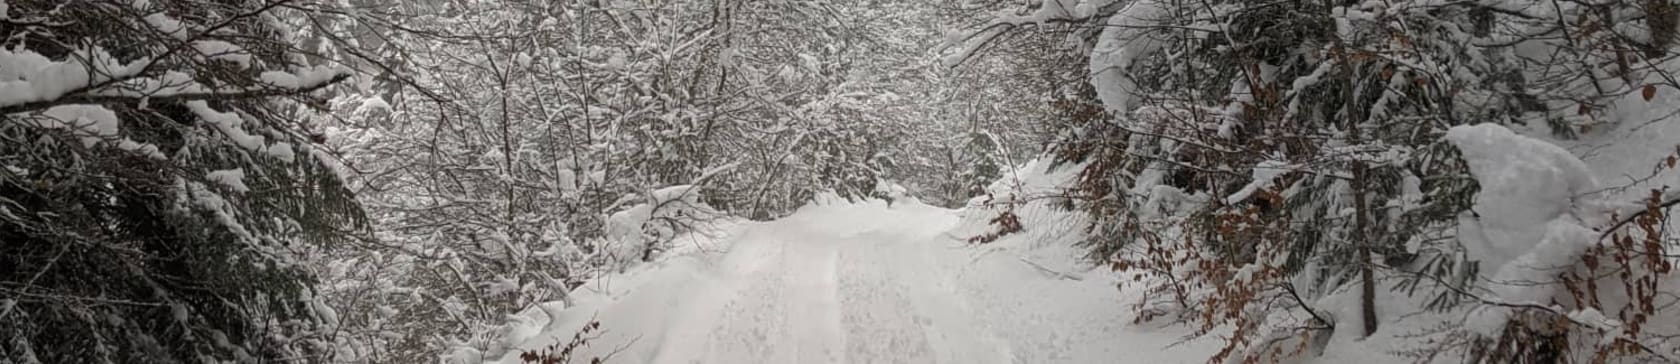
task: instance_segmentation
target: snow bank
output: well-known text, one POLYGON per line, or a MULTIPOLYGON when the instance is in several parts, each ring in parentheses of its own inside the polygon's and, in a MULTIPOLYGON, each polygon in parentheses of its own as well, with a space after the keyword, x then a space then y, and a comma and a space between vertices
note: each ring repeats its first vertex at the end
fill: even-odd
POLYGON ((675 319, 675 310, 690 301, 691 287, 718 279, 707 271, 730 245, 726 238, 736 235, 740 227, 740 220, 729 220, 702 226, 679 237, 682 242, 648 263, 632 265, 590 280, 568 293, 569 301, 546 302, 509 316, 493 335, 472 343, 461 343, 440 356, 443 363, 454 364, 499 363, 522 363, 518 357, 521 352, 545 347, 568 340, 589 322, 601 322, 604 330, 578 353, 578 357, 603 357, 634 343, 638 350, 617 354, 610 362, 644 363, 648 354, 640 345, 660 342, 664 332, 657 330, 675 319))
POLYGON ((988 222, 1004 210, 1014 211, 1024 230, 1004 236, 993 242, 969 246, 971 258, 958 285, 969 295, 976 315, 1004 341, 1012 343, 1013 362, 1098 363, 1199 363, 1218 350, 1219 340, 1188 338, 1192 328, 1165 324, 1137 324, 1135 305, 1147 297, 1147 285, 1136 284, 1126 275, 1117 274, 1104 265, 1095 265, 1083 259, 1088 250, 1076 245, 1086 237, 1089 218, 1083 211, 1067 210, 1063 192, 1075 184, 1084 164, 1053 166, 1047 157, 1027 162, 987 188, 988 196, 976 197, 959 213, 961 220, 947 235, 961 241, 994 228, 988 222))

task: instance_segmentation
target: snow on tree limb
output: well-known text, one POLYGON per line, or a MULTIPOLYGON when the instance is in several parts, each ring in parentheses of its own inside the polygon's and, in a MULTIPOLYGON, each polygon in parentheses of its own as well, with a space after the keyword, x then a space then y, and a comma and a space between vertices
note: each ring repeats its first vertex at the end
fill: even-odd
POLYGON ((56 102, 70 95, 81 92, 97 85, 136 76, 149 64, 149 60, 138 60, 123 64, 101 49, 75 51, 64 60, 57 62, 30 50, 17 51, 0 49, 0 83, 0 113, 8 114, 25 110, 40 109, 56 105, 87 102, 66 101, 56 102))

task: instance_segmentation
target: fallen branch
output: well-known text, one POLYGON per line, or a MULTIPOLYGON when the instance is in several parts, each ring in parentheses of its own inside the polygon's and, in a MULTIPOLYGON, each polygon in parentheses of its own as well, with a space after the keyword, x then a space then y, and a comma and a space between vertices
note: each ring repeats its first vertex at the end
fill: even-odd
POLYGON ((1067 273, 1051 269, 1042 265, 1022 257, 1017 256, 1017 259, 1026 264, 1041 271, 1049 274, 1056 278, 1058 278, 1076 281, 1083 281, 1083 278, 1067 273))

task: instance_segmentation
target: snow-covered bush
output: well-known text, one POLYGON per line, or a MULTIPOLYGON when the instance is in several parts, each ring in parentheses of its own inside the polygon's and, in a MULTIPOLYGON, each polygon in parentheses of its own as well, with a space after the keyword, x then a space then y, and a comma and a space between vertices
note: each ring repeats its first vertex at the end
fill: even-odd
POLYGON ((1085 223, 1080 214, 1068 212, 1070 206, 1069 189, 1082 170, 1080 165, 1060 165, 1054 162, 1054 158, 1047 155, 1027 162, 1011 170, 985 188, 981 195, 970 199, 963 208, 963 220, 951 233, 972 243, 990 243, 1010 235, 1020 234, 1022 240, 1042 244, 1063 241, 1068 237, 1080 236, 1085 223))
POLYGON ((640 203, 613 214, 607 220, 608 249, 616 259, 622 262, 651 260, 657 252, 664 250, 681 234, 694 231, 697 224, 712 223, 723 215, 700 201, 700 186, 682 185, 664 188, 647 193, 640 203))

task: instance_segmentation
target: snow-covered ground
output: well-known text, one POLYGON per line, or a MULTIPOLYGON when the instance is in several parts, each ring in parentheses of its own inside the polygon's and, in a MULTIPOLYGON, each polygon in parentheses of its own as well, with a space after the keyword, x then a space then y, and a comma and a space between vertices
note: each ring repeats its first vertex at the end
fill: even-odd
MULTIPOLYGON (((600 279, 575 291, 575 307, 527 312, 509 336, 518 348, 533 349, 568 340, 591 318, 600 322, 602 330, 577 357, 603 356, 611 363, 1158 363, 1201 362, 1216 348, 1204 340, 1174 346, 1186 332, 1178 327, 1162 329, 1133 325, 1130 303, 1114 274, 1077 264, 1078 250, 1065 243, 1046 244, 1039 234, 1017 234, 987 245, 971 245, 959 240, 963 213, 904 200, 889 207, 883 201, 860 203, 833 203, 810 206, 785 219, 763 223, 745 222, 722 228, 720 234, 678 242, 685 247, 659 261, 600 279)), ((517 350, 502 358, 501 362, 519 363, 517 350)))

